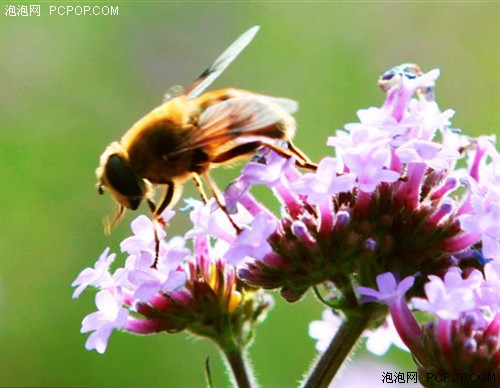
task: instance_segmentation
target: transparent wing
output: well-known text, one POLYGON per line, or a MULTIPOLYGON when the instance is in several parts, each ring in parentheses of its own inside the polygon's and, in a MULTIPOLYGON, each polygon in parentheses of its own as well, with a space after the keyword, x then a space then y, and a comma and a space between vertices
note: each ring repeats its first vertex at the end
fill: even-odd
POLYGON ((199 122, 200 127, 199 136, 207 139, 223 129, 228 129, 229 135, 240 134, 244 134, 267 126, 278 122, 282 117, 280 110, 263 100, 258 98, 247 96, 224 101, 208 108, 200 117, 199 122))
POLYGON ((295 113, 298 109, 298 103, 295 101, 287 98, 275 97, 267 96, 261 95, 263 96, 258 96, 261 98, 279 106, 280 107, 286 112, 290 114, 291 114, 295 113))
POLYGON ((208 68, 185 90, 185 94, 191 99, 198 96, 213 82, 217 79, 220 75, 253 39, 260 28, 259 26, 254 26, 245 32, 220 55, 209 68, 208 68))
POLYGON ((247 141, 253 136, 281 138, 281 132, 269 127, 279 122, 286 126, 292 134, 295 129, 295 121, 286 108, 296 108, 296 102, 291 100, 257 95, 247 95, 230 99, 216 104, 208 108, 200 115, 198 124, 199 128, 187 142, 176 150, 176 154, 199 148, 212 146, 217 147, 231 141, 239 142, 239 139, 247 141))

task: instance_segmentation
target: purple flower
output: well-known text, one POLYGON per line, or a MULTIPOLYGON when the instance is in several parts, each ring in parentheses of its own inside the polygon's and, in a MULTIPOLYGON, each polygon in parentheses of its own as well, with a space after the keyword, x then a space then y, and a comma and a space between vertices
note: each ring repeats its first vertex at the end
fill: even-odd
POLYGON ((332 195, 342 192, 349 192, 354 186, 355 176, 352 174, 344 174, 337 176, 340 172, 338 160, 330 157, 326 157, 321 160, 315 173, 308 173, 301 176, 298 181, 292 183, 291 188, 295 193, 307 196, 307 202, 314 205, 319 205, 331 199, 332 195))
POLYGON ((286 158, 272 151, 267 154, 267 163, 262 163, 250 161, 242 170, 242 179, 251 185, 264 184, 271 187, 279 183, 285 171, 295 165, 295 158, 286 158))
POLYGON ((378 301, 379 303, 390 304, 396 301, 404 300, 405 293, 413 286, 415 278, 412 276, 407 277, 398 283, 394 275, 390 272, 377 275, 376 280, 378 290, 361 286, 358 287, 358 291, 361 295, 365 296, 364 301, 378 301))
POLYGON ((459 217, 461 227, 464 232, 470 233, 475 236, 475 241, 482 241, 482 252, 484 257, 500 261, 500 203, 491 203, 487 205, 485 202, 485 197, 475 190, 470 197, 471 213, 464 214, 459 217))
POLYGON ((391 183, 396 181, 400 178, 400 174, 398 172, 386 169, 385 166, 389 158, 390 154, 389 150, 376 147, 372 147, 372 148, 361 151, 363 152, 346 154, 344 156, 344 161, 349 170, 357 176, 357 182, 360 190, 366 193, 371 193, 376 189, 377 185, 383 182, 391 183))
POLYGON ((272 252, 271 246, 267 240, 276 230, 278 226, 278 221, 265 213, 261 213, 255 218, 250 227, 245 228, 237 237, 230 249, 226 253, 224 257, 228 262, 234 265, 238 265, 245 257, 250 256, 256 259, 263 259, 268 253, 272 252))
POLYGON ((397 74, 387 82, 379 83, 387 93, 387 97, 383 107, 386 110, 399 122, 404 119, 405 116, 408 112, 407 107, 411 102, 410 100, 413 94, 419 92, 425 94, 435 85, 435 80, 440 76, 440 71, 437 69, 432 70, 424 74, 420 74, 420 71, 417 67, 415 77, 409 77, 397 74))
POLYGON ((414 276, 407 277, 398 283, 395 277, 392 273, 383 273, 376 277, 378 291, 367 287, 358 287, 358 292, 365 297, 361 299, 362 303, 377 301, 378 303, 387 304, 395 326, 404 344, 418 355, 422 352, 419 343, 419 339, 421 334, 421 330, 406 303, 405 294, 414 285, 414 276))
POLYGON ((426 295, 426 299, 422 298, 413 298, 412 302, 415 308, 422 311, 428 311, 441 318, 446 319, 457 319, 462 312, 469 311, 475 307, 474 295, 473 290, 481 285, 482 276, 479 271, 474 271, 466 280, 462 279, 461 273, 457 268, 452 268, 446 274, 444 280, 434 275, 429 276, 429 281, 424 287, 426 295))
MULTIPOLYGON (((370 151, 373 148, 389 150, 388 146, 392 139, 389 132, 381 129, 372 123, 367 124, 363 123, 350 123, 345 126, 349 133, 342 131, 337 131, 335 137, 329 137, 326 145, 335 147, 336 155, 342 161, 345 154, 359 154, 370 151)), ((362 113, 358 111, 358 116, 362 113)), ((394 118, 390 118, 391 122, 394 118)))
POLYGON ((126 324, 129 311, 122 307, 123 301, 120 291, 102 290, 96 294, 95 300, 98 311, 90 314, 85 317, 82 323, 81 333, 93 332, 88 338, 85 346, 87 350, 95 349, 98 353, 102 354, 106 349, 109 338, 115 328, 123 328, 126 324))
MULTIPOLYGON (((215 199, 210 200, 209 202, 205 204, 201 201, 190 199, 185 200, 187 206, 190 210, 190 217, 193 227, 185 235, 186 239, 192 238, 197 235, 203 235, 209 233, 210 230, 214 234, 213 226, 218 226, 219 222, 213 222, 214 214, 215 199)), ((214 233, 218 234, 217 232, 214 233)))
POLYGON ((174 256, 175 260, 171 261, 166 257, 161 258, 154 269, 152 266, 154 262, 154 256, 148 252, 144 252, 136 262, 136 267, 129 272, 128 276, 128 280, 138 288, 135 291, 134 296, 138 301, 145 302, 149 301, 154 295, 160 292, 171 292, 184 286, 187 276, 185 272, 177 269, 182 260, 190 254, 189 250, 181 250, 175 254, 169 253, 171 257, 174 256))
MULTIPOLYGON (((123 240, 120 246, 122 252, 126 252, 132 255, 137 254, 141 251, 146 250, 153 252, 156 250, 155 227, 157 231, 159 240, 163 240, 166 236, 166 232, 147 217, 143 215, 141 215, 131 222, 131 229, 134 235, 123 240)), ((176 213, 170 210, 165 219, 166 222, 176 213)))
POLYGON ((109 246, 103 252, 94 266, 94 268, 86 268, 81 272, 72 284, 72 287, 78 286, 75 290, 72 297, 77 299, 83 291, 89 286, 94 286, 103 288, 110 287, 114 284, 112 276, 109 272, 109 268, 116 256, 114 253, 108 256, 109 250, 109 246))
POLYGON ((493 261, 495 262, 490 262, 485 265, 483 270, 485 279, 481 286, 475 290, 475 295, 476 305, 483 308, 487 308, 492 312, 500 312, 500 261, 493 261))
POLYGON ((470 176, 478 182, 481 192, 486 198, 486 203, 494 202, 498 203, 500 199, 500 168, 498 168, 500 161, 500 154, 495 147, 496 137, 494 136, 480 136, 475 143, 476 149, 474 153, 469 153, 470 171, 470 176))
MULTIPOLYGON (((408 122, 402 125, 396 121, 394 117, 385 110, 377 107, 369 107, 371 108, 357 110, 357 113, 360 123, 350 123, 345 125, 345 128, 352 132, 358 129, 365 128, 376 131, 374 133, 380 131, 384 134, 379 134, 378 136, 394 138, 394 137, 403 135, 406 131, 405 127, 408 127, 408 122)), ((369 139, 373 139, 371 135, 369 139)))
POLYGON ((447 169, 451 167, 453 163, 460 155, 457 150, 448 150, 444 148, 439 144, 429 141, 417 139, 411 139, 396 150, 396 154, 402 163, 424 163, 431 168, 438 171, 447 169))
POLYGON ((477 318, 484 322, 482 315, 486 308, 490 310, 486 313, 491 316, 499 311, 500 295, 500 265, 496 262, 486 263, 483 270, 485 274, 476 269, 470 270, 466 277, 461 270, 455 267, 450 268, 444 277, 444 280, 437 276, 429 275, 429 282, 424 287, 427 298, 412 298, 412 303, 415 309, 432 313, 437 317, 448 320, 455 320, 460 318, 465 313, 472 313, 476 314, 477 318))
POLYGON ((407 117, 412 118, 412 122, 405 134, 405 138, 416 138, 424 140, 431 140, 434 136, 437 130, 443 131, 450 126, 450 120, 453 116, 455 112, 451 109, 441 112, 437 103, 433 101, 414 100, 409 101, 407 108, 407 117))
MULTIPOLYGON (((236 233, 235 229, 228 219, 227 215, 219 208, 214 199, 212 199, 205 205, 201 201, 191 200, 186 200, 186 202, 192 209, 190 216, 193 226, 185 235, 185 239, 191 239, 198 235, 209 235, 226 241, 232 243, 236 237, 236 233)), ((237 225, 244 225, 251 222, 252 218, 248 212, 243 207, 237 206, 238 211, 230 215, 237 225)))

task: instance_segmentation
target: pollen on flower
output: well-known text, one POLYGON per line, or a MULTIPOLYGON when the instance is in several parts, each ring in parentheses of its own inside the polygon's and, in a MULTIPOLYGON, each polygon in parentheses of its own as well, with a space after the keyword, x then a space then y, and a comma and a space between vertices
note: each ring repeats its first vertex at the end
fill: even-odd
POLYGON ((229 314, 230 314, 234 313, 237 308, 241 305, 242 298, 242 294, 241 293, 237 291, 233 291, 230 296, 228 305, 227 309, 229 314))

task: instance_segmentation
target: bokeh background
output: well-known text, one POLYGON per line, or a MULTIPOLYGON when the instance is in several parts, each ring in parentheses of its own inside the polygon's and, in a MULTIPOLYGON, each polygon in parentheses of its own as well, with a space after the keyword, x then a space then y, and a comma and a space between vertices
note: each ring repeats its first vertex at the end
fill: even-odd
MULTIPOLYGON (((315 160, 332 153, 325 140, 336 129, 356 119, 356 110, 381 103, 384 97, 375 84, 379 75, 390 67, 407 61, 417 62, 425 71, 437 67, 443 71, 436 90, 440 107, 455 109, 454 125, 469 134, 494 133, 499 128, 500 96, 500 2, 337 2, 213 2, 40 2, 2 2, 1 29, 1 289, 0 384, 4 386, 129 387, 148 386, 189 387, 204 386, 203 363, 209 356, 216 387, 228 386, 219 356, 210 343, 181 334, 140 337, 114 332, 105 355, 84 351, 86 336, 79 333, 82 318, 94 310, 92 290, 72 301, 70 284, 84 267, 91 266, 107 245, 117 252, 119 241, 129 234, 129 223, 139 213, 129 214, 111 236, 104 236, 101 218, 115 210, 110 196, 98 197, 94 187, 97 159, 107 144, 118 139, 132 123, 161 102, 163 94, 172 84, 188 85, 235 37, 254 24, 262 25, 258 36, 213 87, 232 86, 299 100, 297 144, 315 160), (119 6, 118 16, 69 16, 49 15, 49 6, 84 5, 119 6), (6 5, 31 4, 41 4, 41 17, 6 17, 6 5)), ((261 384, 266 387, 294 387, 315 355, 313 340, 307 337, 308 322, 320 318, 321 308, 310 294, 301 302, 289 306, 276 295, 277 305, 259 329, 250 353, 261 384)), ((350 375, 364 376, 376 387, 383 371, 415 371, 407 354, 393 349, 378 369, 365 367, 369 356, 360 348, 357 361, 350 364, 350 375)), ((215 174, 222 187, 238 174, 241 165, 231 170, 220 170, 215 174)), ((182 214, 171 227, 170 234, 183 234, 189 224, 182 214)), ((338 386, 367 386, 368 382, 342 382, 338 386)), ((191 184, 186 185, 185 196, 197 195, 191 184)))

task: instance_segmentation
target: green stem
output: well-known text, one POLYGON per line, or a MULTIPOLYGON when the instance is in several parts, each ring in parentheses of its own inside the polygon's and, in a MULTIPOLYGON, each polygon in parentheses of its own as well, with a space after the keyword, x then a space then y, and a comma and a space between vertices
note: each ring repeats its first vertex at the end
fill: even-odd
POLYGON ((230 349, 221 346, 221 349, 225 357, 228 366, 232 374, 232 379, 234 385, 240 388, 253 388, 255 379, 253 378, 251 369, 249 366, 246 358, 243 351, 237 347, 230 347, 230 349))
POLYGON ((327 349, 316 362, 309 374, 307 379, 302 386, 304 388, 315 388, 328 387, 339 369, 356 344, 363 332, 367 327, 372 317, 372 313, 364 309, 363 314, 351 316, 343 322, 335 336, 327 349))

